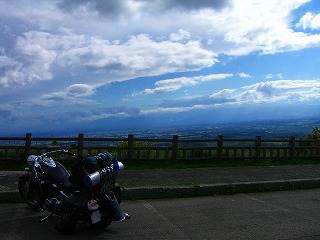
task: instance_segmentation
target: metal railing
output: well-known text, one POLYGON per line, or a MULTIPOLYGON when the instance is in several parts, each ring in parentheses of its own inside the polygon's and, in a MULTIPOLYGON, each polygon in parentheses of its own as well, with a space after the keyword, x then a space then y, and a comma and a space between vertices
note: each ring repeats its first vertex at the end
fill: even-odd
POLYGON ((130 134, 126 137, 120 138, 86 138, 83 133, 74 138, 68 137, 49 138, 41 137, 32 137, 32 134, 27 133, 25 137, 0 137, 0 160, 23 160, 31 154, 37 154, 54 149, 65 148, 79 156, 94 155, 101 152, 107 151, 118 157, 121 161, 144 160, 168 160, 172 161, 187 160, 216 159, 214 160, 235 159, 269 159, 282 158, 293 159, 299 157, 308 158, 320 157, 320 140, 310 140, 296 139, 294 136, 287 139, 262 139, 261 135, 254 138, 237 139, 239 138, 225 138, 221 135, 214 138, 200 139, 191 139, 180 137, 176 135, 168 139, 159 139, 137 138, 130 134))

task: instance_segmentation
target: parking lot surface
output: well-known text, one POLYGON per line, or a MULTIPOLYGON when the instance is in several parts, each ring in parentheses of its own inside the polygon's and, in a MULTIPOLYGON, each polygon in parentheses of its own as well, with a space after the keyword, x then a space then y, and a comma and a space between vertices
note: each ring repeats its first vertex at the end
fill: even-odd
POLYGON ((320 189, 305 190, 258 193, 253 193, 193 198, 122 201, 122 209, 131 215, 131 219, 120 223, 112 223, 106 230, 98 232, 82 224, 78 224, 76 234, 69 236, 63 236, 54 229, 54 224, 59 222, 59 218, 54 216, 43 222, 37 221, 48 214, 29 209, 25 204, 0 204, 0 239, 12 240, 25 239, 41 240, 60 239, 111 239, 115 240, 120 239, 198 239, 298 239, 302 240, 309 239, 320 239, 320 189))

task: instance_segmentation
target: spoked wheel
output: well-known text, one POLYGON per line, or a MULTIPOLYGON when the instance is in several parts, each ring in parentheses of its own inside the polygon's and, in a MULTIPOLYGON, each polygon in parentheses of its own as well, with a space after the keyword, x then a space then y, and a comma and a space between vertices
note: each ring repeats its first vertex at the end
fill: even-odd
POLYGON ((42 202, 41 198, 37 192, 36 189, 30 187, 29 179, 27 178, 22 178, 24 179, 19 179, 18 186, 19 192, 24 202, 33 209, 39 209, 43 204, 43 200, 42 202))

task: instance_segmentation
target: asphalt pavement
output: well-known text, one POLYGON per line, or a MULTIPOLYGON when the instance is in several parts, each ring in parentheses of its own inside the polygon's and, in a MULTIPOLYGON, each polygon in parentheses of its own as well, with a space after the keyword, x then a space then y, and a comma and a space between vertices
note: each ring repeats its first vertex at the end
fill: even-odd
POLYGON ((126 200, 121 203, 122 209, 131 215, 131 219, 120 222, 114 222, 102 232, 78 222, 75 234, 64 236, 53 228, 62 219, 54 215, 42 222, 38 221, 49 214, 33 210, 24 204, 0 204, 0 240, 19 240, 23 239, 42 240, 69 239, 82 240, 93 239, 97 240, 104 239, 121 240, 125 239, 136 240, 147 239, 164 240, 168 239, 199 240, 221 240, 239 240, 243 239, 266 240, 274 239, 281 240, 320 240, 320 189, 308 189, 310 190, 287 191, 279 191, 264 193, 246 193, 205 197, 162 199, 126 200))
MULTIPOLYGON (((122 189, 122 199, 149 199, 164 198, 204 196, 239 193, 301 189, 320 188, 320 165, 289 165, 287 166, 237 167, 215 168, 177 169, 130 170, 125 170, 119 173, 117 180, 122 189)), ((23 172, 11 171, 0 171, 0 202, 20 202, 21 199, 18 193, 18 177, 23 172)))

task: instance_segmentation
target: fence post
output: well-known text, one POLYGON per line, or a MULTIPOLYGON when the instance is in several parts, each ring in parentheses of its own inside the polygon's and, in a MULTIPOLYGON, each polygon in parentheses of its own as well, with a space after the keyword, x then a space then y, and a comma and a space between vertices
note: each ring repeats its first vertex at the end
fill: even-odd
POLYGON ((178 135, 173 135, 172 150, 172 160, 173 162, 177 162, 178 160, 178 150, 179 144, 178 135))
POLYGON ((255 155, 255 159, 259 159, 261 154, 261 136, 256 136, 256 148, 255 155))
POLYGON ((133 159, 134 142, 134 135, 132 134, 128 134, 128 147, 127 151, 128 157, 128 161, 132 161, 133 159))
POLYGON ((217 144, 217 152, 218 160, 221 161, 223 157, 223 135, 218 135, 217 144))
POLYGON ((27 159, 30 154, 31 147, 32 135, 31 133, 26 133, 25 144, 25 160, 27 159))
POLYGON ((77 148, 78 157, 79 157, 83 156, 83 152, 84 140, 84 134, 78 134, 78 150, 77 148))
POLYGON ((289 148, 290 146, 289 152, 289 156, 290 160, 293 160, 295 156, 295 137, 289 137, 289 148))

